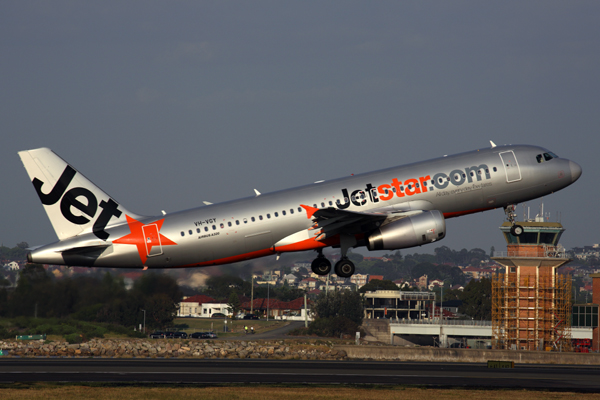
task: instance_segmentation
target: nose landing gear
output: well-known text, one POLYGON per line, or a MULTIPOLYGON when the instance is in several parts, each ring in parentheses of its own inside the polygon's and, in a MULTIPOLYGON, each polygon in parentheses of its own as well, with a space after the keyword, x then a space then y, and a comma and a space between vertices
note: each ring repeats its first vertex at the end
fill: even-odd
POLYGON ((504 209, 507 219, 511 224, 510 232, 513 236, 517 237, 523 234, 524 230, 523 226, 516 224, 516 213, 514 212, 516 209, 516 205, 511 205, 504 207, 504 209))

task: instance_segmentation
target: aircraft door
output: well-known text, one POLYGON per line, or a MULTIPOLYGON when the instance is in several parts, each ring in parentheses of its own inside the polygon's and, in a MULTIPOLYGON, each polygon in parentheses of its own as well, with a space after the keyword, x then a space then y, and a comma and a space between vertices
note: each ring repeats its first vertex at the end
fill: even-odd
POLYGON ((148 257, 157 256, 163 254, 158 227, 156 224, 151 224, 142 226, 143 235, 144 235, 146 251, 148 257))
POLYGON ((521 180, 521 174, 519 166, 515 155, 513 151, 509 151, 498 153, 503 163, 504 169, 505 169, 506 177, 508 183, 519 181, 521 180))

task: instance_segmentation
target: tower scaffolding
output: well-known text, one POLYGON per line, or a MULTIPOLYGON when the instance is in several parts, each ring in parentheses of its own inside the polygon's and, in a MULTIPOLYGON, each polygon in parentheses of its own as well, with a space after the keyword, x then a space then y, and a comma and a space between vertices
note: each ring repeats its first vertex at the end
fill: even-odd
POLYGON ((557 243, 563 229, 561 224, 537 221, 523 224, 524 232, 519 238, 510 234, 510 225, 500 227, 504 233, 508 244, 507 253, 491 258, 505 267, 505 273, 499 273, 492 276, 492 347, 498 349, 571 351, 571 276, 556 273, 559 267, 569 262, 563 252, 550 250, 561 250, 557 243))
POLYGON ((571 279, 570 275, 546 274, 541 273, 535 274, 502 273, 492 276, 492 329, 493 333, 492 344, 493 348, 498 349, 531 350, 543 350, 549 347, 553 350, 562 351, 571 351, 571 320, 570 316, 571 304, 571 279))

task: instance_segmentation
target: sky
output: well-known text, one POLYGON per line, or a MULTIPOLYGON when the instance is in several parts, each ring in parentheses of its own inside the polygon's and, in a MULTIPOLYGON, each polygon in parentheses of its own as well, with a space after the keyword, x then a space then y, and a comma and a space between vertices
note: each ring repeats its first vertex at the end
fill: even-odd
MULTIPOLYGON (((600 141, 600 2, 594 1, 327 1, 42 1, 0 1, 0 184, 3 189, 0 211, 0 244, 11 247, 23 241, 35 246, 58 240, 16 152, 48 146, 127 208, 145 216, 197 207, 205 200, 215 203, 254 195, 254 187, 263 193, 490 146, 490 139, 497 144, 537 144, 582 165, 583 175, 574 185, 542 199, 551 221, 560 220, 566 229, 561 241, 566 248, 600 243, 597 202, 600 141)), ((444 242, 403 251, 426 253, 443 244, 454 249, 506 249, 498 227, 504 222, 504 212, 500 209, 448 220, 444 242)), ((542 200, 527 203, 532 215, 538 212, 542 200)))

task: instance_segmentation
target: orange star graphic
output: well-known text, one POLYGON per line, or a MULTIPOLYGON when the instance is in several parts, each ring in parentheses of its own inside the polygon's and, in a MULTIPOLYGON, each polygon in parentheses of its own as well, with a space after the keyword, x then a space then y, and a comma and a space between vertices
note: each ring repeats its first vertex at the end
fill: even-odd
POLYGON ((122 244, 130 244, 136 246, 142 262, 144 265, 153 246, 174 245, 178 244, 159 233, 164 221, 164 218, 153 223, 144 225, 144 224, 126 215, 128 225, 131 233, 113 241, 113 243, 122 244))

